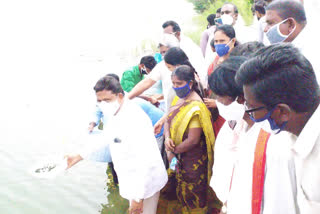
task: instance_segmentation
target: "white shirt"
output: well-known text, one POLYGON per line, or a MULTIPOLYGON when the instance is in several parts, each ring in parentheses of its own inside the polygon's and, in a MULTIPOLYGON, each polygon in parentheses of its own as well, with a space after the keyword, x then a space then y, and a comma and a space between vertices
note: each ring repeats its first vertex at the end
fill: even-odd
POLYGON ((152 122, 141 108, 130 100, 125 99, 121 108, 117 114, 109 119, 107 125, 103 129, 107 131, 105 134, 105 140, 102 142, 96 142, 96 145, 92 145, 93 142, 88 143, 86 151, 79 154, 83 157, 86 157, 88 153, 94 152, 102 148, 108 143, 110 146, 110 151, 115 170, 117 174, 119 182, 120 195, 128 200, 137 199, 145 199, 150 197, 161 190, 168 180, 167 173, 158 148, 157 142, 154 136, 152 122))
MULTIPOLYGON (((293 214, 298 213, 296 200, 295 173, 294 163, 291 151, 292 142, 291 135, 286 132, 282 132, 278 134, 270 136, 267 146, 266 165, 264 189, 262 204, 262 214, 293 214)), ((251 204, 252 200, 252 182, 254 157, 255 149, 261 126, 260 124, 254 124, 248 132, 240 136, 239 145, 239 150, 237 159, 235 166, 231 189, 227 204, 228 214, 239 213, 247 214, 251 213, 252 208, 251 204)))
POLYGON ((252 185, 252 179, 253 171, 252 173, 254 159, 254 155, 255 147, 258 136, 260 130, 260 126, 254 125, 246 132, 241 132, 238 142, 238 150, 235 163, 231 187, 227 202, 227 206, 228 214, 247 214, 251 213, 251 207, 252 185))
POLYGON ((155 66, 155 67, 152 71, 148 76, 147 78, 149 78, 153 80, 153 81, 157 81, 161 80, 162 82, 162 87, 164 98, 164 99, 166 106, 166 110, 171 103, 169 98, 169 94, 170 90, 174 90, 172 88, 172 83, 171 76, 172 72, 169 70, 165 64, 164 60, 163 60, 155 66))
POLYGON ((235 31, 236 35, 236 37, 237 41, 241 44, 243 44, 247 42, 256 41, 256 27, 254 25, 248 26, 243 25, 241 24, 237 21, 235 25, 233 27, 235 31))
POLYGON ((298 201, 299 208, 302 214, 319 214, 320 212, 320 149, 320 107, 318 107, 309 120, 298 137, 296 142, 293 148, 295 155, 295 159, 297 175, 298 201))
POLYGON ((290 133, 286 132, 282 132, 278 134, 270 136, 269 141, 267 145, 265 175, 264 189, 262 205, 262 214, 298 214, 299 212, 297 201, 297 196, 296 179, 294 157, 291 149, 294 142, 292 138, 290 133))
POLYGON ((191 39, 181 34, 180 39, 180 47, 185 53, 189 59, 190 62, 193 67, 194 67, 198 74, 201 82, 204 88, 207 88, 208 82, 207 69, 203 55, 199 46, 194 43, 191 39))
POLYGON ((318 25, 316 26, 313 25, 308 23, 304 28, 292 42, 293 45, 298 48, 305 57, 309 60, 312 65, 317 78, 318 82, 320 82, 320 60, 318 59, 318 55, 317 51, 318 51, 320 46, 317 42, 318 36, 320 32, 319 29, 318 25))
POLYGON ((235 162, 238 148, 238 146, 235 134, 240 134, 235 132, 242 128, 242 124, 244 123, 243 119, 240 123, 235 126, 234 130, 231 129, 227 121, 223 125, 219 132, 215 143, 214 154, 214 163, 212 171, 212 177, 210 182, 210 186, 212 187, 220 201, 224 202, 227 201, 228 196, 230 188, 230 183, 235 162))

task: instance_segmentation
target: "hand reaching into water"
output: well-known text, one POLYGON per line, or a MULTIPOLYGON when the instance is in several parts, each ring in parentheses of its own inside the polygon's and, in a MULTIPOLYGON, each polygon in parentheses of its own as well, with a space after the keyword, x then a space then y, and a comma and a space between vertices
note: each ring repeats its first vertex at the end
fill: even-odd
POLYGON ((88 130, 90 132, 94 131, 93 130, 96 125, 96 123, 95 122, 91 122, 89 125, 88 130))
POLYGON ((76 155, 66 155, 65 158, 67 158, 67 168, 65 169, 69 169, 70 168, 77 163, 82 160, 84 159, 78 154, 76 155))

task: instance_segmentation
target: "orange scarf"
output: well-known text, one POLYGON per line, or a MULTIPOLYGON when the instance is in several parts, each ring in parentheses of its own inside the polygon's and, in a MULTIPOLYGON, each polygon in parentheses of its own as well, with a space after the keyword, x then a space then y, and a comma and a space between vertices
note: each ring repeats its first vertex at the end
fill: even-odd
POLYGON ((262 129, 261 128, 259 135, 256 146, 255 151, 254 162, 253 167, 252 198, 252 214, 260 214, 261 212, 262 199, 264 186, 265 171, 266 159, 267 141, 268 142, 270 135, 271 134, 267 132, 262 129))

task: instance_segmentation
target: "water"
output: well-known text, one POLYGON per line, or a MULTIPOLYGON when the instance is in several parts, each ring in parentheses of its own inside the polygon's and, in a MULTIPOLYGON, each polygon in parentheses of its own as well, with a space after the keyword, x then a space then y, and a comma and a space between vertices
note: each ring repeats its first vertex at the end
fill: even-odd
POLYGON ((0 9, 1 28, 0 43, 0 95, 1 99, 0 112, 1 123, 0 128, 0 214, 38 214, 75 213, 80 214, 99 213, 107 202, 106 164, 83 161, 70 170, 51 180, 39 179, 30 175, 28 171, 34 164, 48 157, 56 157, 74 151, 79 147, 78 140, 85 133, 95 102, 95 95, 92 89, 96 81, 109 72, 121 74, 124 68, 138 63, 139 56, 146 53, 135 47, 143 41, 157 38, 161 30, 161 24, 168 19, 176 20, 184 30, 194 14, 192 5, 183 0, 136 0, 109 1, 87 0, 63 0, 47 1, 43 0, 17 1, 13 0, 2 2, 0 9))

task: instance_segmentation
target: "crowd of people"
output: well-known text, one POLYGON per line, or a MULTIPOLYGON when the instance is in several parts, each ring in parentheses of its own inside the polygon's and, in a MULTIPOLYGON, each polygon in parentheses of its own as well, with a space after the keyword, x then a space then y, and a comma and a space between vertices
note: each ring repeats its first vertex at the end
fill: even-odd
POLYGON ((320 121, 319 92, 319 61, 314 60, 316 40, 312 43, 308 42, 309 24, 304 6, 305 2, 297 0, 255 1, 254 7, 258 25, 254 41, 246 41, 246 37, 251 38, 239 30, 237 5, 226 3, 213 14, 208 16, 208 28, 203 32, 199 46, 181 32, 179 24, 174 21, 167 21, 162 25, 163 35, 158 45, 159 51, 157 57, 151 56, 142 57, 139 64, 124 72, 121 78, 114 74, 108 74, 100 79, 94 87, 97 98, 97 107, 95 115, 89 126, 90 132, 103 124, 103 131, 97 142, 91 142, 76 155, 69 155, 67 160, 69 168, 96 151, 107 148, 111 156, 113 173, 119 186, 120 196, 128 200, 129 214, 214 214, 218 213, 239 214, 286 214, 320 214, 320 168, 317 162, 320 158, 320 130, 318 126, 320 121))

